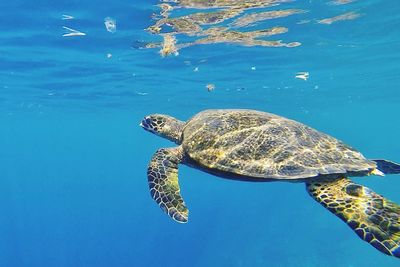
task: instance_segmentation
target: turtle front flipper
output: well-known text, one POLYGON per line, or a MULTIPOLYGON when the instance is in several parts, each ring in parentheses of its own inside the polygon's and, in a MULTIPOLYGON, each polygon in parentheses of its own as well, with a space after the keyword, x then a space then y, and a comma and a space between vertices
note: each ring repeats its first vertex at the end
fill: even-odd
POLYGON ((381 171, 385 174, 400 174, 400 164, 390 161, 381 159, 375 159, 377 160, 372 160, 375 161, 377 164, 377 169, 381 171))
POLYGON ((347 223, 357 234, 360 238, 366 241, 383 253, 400 258, 400 206, 392 202, 377 194, 368 188, 354 183, 350 180, 346 178, 328 181, 318 181, 307 183, 306 188, 310 195, 330 211, 347 223))
POLYGON ((183 152, 181 147, 176 148, 160 149, 153 155, 148 167, 147 173, 151 196, 168 215, 177 222, 186 223, 188 219, 188 210, 180 193, 180 189, 178 181, 178 164, 181 163, 183 156, 183 152))

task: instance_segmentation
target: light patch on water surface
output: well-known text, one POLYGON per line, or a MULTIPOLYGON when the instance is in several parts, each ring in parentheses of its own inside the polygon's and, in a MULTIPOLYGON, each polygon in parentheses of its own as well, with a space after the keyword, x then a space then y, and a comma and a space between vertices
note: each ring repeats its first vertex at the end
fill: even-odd
POLYGON ((355 0, 336 0, 329 2, 329 4, 334 5, 342 5, 351 3, 357 1, 355 0))
POLYGON ((260 30, 244 31, 231 29, 235 28, 249 26, 257 22, 279 18, 306 12, 303 10, 292 9, 261 12, 249 14, 245 14, 246 10, 264 8, 278 5, 292 0, 254 0, 244 1, 230 0, 208 1, 186 0, 165 1, 158 5, 160 12, 152 16, 155 21, 155 23, 146 29, 150 33, 162 36, 164 40, 163 43, 149 43, 144 46, 146 48, 152 48, 161 47, 160 54, 165 57, 172 54, 177 55, 180 49, 195 45, 204 44, 229 43, 235 43, 244 46, 285 47, 295 47, 302 44, 298 41, 286 43, 281 40, 266 40, 261 38, 288 32, 288 27, 277 26, 260 30), (195 11, 181 16, 174 16, 174 9, 190 8, 195 11), (195 37, 200 37, 193 41, 180 43, 178 42, 177 35, 183 35, 195 37), (227 24, 230 20, 234 20, 227 24))
POLYGON ((257 22, 273 19, 285 17, 289 16, 294 14, 305 13, 306 11, 294 9, 290 9, 286 10, 282 10, 270 11, 255 13, 244 15, 234 21, 231 25, 231 26, 236 27, 245 27, 250 25, 250 26, 257 22))
MULTIPOLYGON (((243 46, 280 47, 296 47, 301 45, 301 41, 295 40, 286 43, 283 39, 274 40, 268 40, 271 36, 279 34, 286 34, 289 30, 289 26, 277 25, 259 30, 259 24, 269 21, 294 15, 299 15, 310 12, 309 10, 292 8, 273 10, 265 10, 265 9, 293 2, 292 0, 249 0, 245 1, 233 0, 216 0, 212 1, 188 0, 159 0, 162 2, 156 6, 161 10, 151 17, 156 21, 146 29, 151 34, 158 35, 163 38, 163 42, 151 42, 143 45, 143 48, 160 48, 160 54, 164 57, 170 55, 178 55, 178 51, 184 48, 196 45, 205 44, 232 43, 243 46), (248 28, 257 26, 258 30, 243 30, 239 28, 248 28), (178 14, 183 12, 183 16, 178 14), (189 41, 185 41, 189 37, 189 41)), ((306 24, 312 21, 321 24, 331 24, 338 21, 352 20, 357 18, 361 15, 352 11, 338 16, 319 20, 307 18, 303 18, 296 23, 298 25, 306 24)), ((353 2, 355 0, 334 0, 326 3, 332 6, 335 5, 341 5, 353 2)), ((280 19, 280 23, 284 23, 280 19)))
POLYGON ((323 24, 327 24, 329 25, 336 22, 341 21, 349 20, 353 20, 361 16, 362 15, 354 12, 349 12, 347 13, 333 17, 324 19, 318 21, 318 23, 323 24))

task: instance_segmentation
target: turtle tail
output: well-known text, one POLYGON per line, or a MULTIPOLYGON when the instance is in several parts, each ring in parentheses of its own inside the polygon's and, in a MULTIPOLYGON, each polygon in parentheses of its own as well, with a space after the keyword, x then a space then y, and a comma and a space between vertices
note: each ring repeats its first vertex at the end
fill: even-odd
POLYGON ((384 173, 385 174, 400 174, 400 164, 394 163, 394 162, 382 159, 375 159, 377 160, 372 160, 377 163, 377 169, 384 173))
POLYGON ((359 237, 383 253, 400 258, 400 206, 367 188, 361 185, 356 184, 344 177, 336 180, 314 181, 307 183, 306 187, 309 194, 322 205, 349 225, 359 237))

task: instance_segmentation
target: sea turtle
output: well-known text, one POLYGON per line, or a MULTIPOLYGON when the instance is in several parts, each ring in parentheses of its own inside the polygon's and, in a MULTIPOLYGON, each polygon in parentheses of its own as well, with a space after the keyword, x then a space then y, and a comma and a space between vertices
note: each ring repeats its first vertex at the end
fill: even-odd
POLYGON ((352 181, 346 177, 355 176, 394 174, 400 173, 400 165, 386 160, 368 160, 361 153, 332 137, 293 120, 269 113, 251 110, 207 110, 199 113, 185 123, 167 115, 156 114, 145 116, 140 125, 146 130, 177 143, 179 147, 159 149, 150 160, 147 173, 151 196, 168 215, 177 222, 185 223, 188 219, 188 210, 181 195, 178 180, 178 164, 184 164, 224 178, 246 181, 273 181, 304 182, 309 195, 349 225, 359 237, 368 242, 381 252, 400 258, 400 206, 367 188, 352 181))

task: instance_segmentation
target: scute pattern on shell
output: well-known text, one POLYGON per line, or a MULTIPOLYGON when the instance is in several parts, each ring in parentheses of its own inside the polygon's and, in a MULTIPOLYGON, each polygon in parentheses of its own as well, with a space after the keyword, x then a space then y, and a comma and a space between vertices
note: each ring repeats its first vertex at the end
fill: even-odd
POLYGON ((183 131, 183 147, 188 156, 203 167, 250 177, 276 179, 298 179, 315 177, 321 175, 341 174, 364 175, 376 167, 376 163, 365 159, 362 154, 333 137, 317 131, 301 123, 268 113, 250 110, 207 110, 198 114, 188 121, 183 131))

